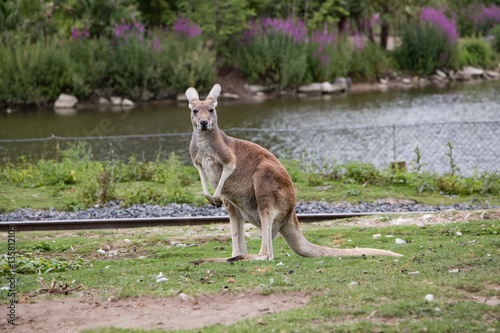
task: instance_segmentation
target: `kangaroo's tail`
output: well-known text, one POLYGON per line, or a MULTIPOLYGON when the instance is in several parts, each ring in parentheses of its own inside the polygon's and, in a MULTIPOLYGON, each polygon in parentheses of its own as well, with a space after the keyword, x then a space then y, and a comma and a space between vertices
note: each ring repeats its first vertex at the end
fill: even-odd
POLYGON ((325 247, 310 243, 303 235, 300 229, 297 216, 294 211, 291 215, 291 220, 286 223, 281 227, 280 232, 288 245, 294 252, 302 256, 307 257, 332 256, 358 256, 362 255, 371 256, 384 256, 403 257, 403 255, 386 250, 367 248, 341 249, 331 248, 325 247))

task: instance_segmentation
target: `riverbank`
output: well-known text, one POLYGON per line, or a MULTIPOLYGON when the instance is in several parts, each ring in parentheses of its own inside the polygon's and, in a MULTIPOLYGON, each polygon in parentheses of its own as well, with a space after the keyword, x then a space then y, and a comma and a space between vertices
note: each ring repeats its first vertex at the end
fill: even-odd
MULTIPOLYGON (((475 84, 487 81, 500 80, 500 63, 498 68, 483 69, 467 66, 458 71, 450 70, 439 70, 433 75, 424 77, 405 75, 398 75, 395 71, 376 81, 360 81, 354 82, 349 78, 338 78, 333 82, 317 82, 300 86, 295 89, 278 90, 264 85, 249 84, 237 70, 227 70, 218 74, 215 81, 221 84, 223 89, 220 99, 226 102, 236 103, 240 102, 247 103, 256 103, 271 99, 283 99, 308 98, 322 96, 326 98, 330 96, 346 94, 355 94, 378 91, 383 92, 391 90, 406 90, 430 86, 443 87, 459 83, 470 84, 475 84)), ((43 105, 37 109, 55 109, 58 113, 66 115, 74 114, 76 110, 81 109, 96 108, 100 109, 131 110, 136 106, 177 103, 187 102, 184 94, 173 95, 166 93, 156 98, 144 101, 138 100, 133 101, 125 97, 113 96, 106 98, 102 96, 97 96, 84 100, 79 100, 74 96, 63 94, 52 104, 43 105)), ((10 113, 27 108, 24 106, 12 106, 2 111, 10 113)), ((202 96, 208 92, 200 92, 202 96)))

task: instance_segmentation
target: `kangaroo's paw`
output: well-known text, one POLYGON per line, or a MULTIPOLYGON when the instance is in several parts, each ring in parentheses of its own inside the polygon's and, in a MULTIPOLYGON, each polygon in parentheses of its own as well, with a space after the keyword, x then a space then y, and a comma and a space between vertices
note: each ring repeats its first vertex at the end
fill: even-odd
POLYGON ((194 261, 188 262, 191 264, 200 265, 198 264, 207 263, 216 263, 229 262, 228 259, 229 258, 211 258, 207 259, 201 259, 194 261))
POLYGON ((221 196, 215 196, 213 197, 212 198, 212 205, 216 206, 217 207, 221 207, 223 203, 220 197, 221 196))
POLYGON ((232 257, 226 260, 228 261, 226 262, 243 261, 248 261, 265 260, 269 260, 269 258, 267 255, 253 254, 242 254, 244 255, 240 255, 232 257))

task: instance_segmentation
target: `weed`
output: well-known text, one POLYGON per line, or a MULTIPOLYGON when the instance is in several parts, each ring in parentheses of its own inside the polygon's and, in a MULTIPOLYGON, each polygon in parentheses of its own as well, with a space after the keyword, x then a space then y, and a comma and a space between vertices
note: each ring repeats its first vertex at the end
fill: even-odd
POLYGON ((66 251, 71 249, 72 247, 68 245, 54 246, 48 240, 46 241, 40 241, 38 244, 34 245, 32 249, 39 252, 43 252, 60 251, 66 251))
POLYGON ((92 263, 96 260, 86 260, 78 256, 73 260, 66 261, 64 258, 59 258, 47 259, 43 257, 33 257, 29 252, 24 255, 16 254, 12 269, 12 260, 9 263, 7 255, 0 256, 0 275, 9 274, 11 270, 13 270, 18 274, 45 274, 51 272, 59 272, 71 270, 78 270, 87 267, 92 267, 92 263))
POLYGON ((360 196, 361 194, 362 193, 358 190, 353 190, 355 189, 347 191, 347 196, 351 197, 354 196, 360 196))

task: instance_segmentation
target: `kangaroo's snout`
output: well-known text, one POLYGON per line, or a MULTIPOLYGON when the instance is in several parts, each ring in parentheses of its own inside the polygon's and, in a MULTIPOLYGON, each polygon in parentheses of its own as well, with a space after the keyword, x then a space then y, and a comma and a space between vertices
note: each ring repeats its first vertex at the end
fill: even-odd
POLYGON ((209 121, 207 120, 202 120, 199 122, 199 126, 201 130, 205 130, 208 129, 209 125, 209 121))

